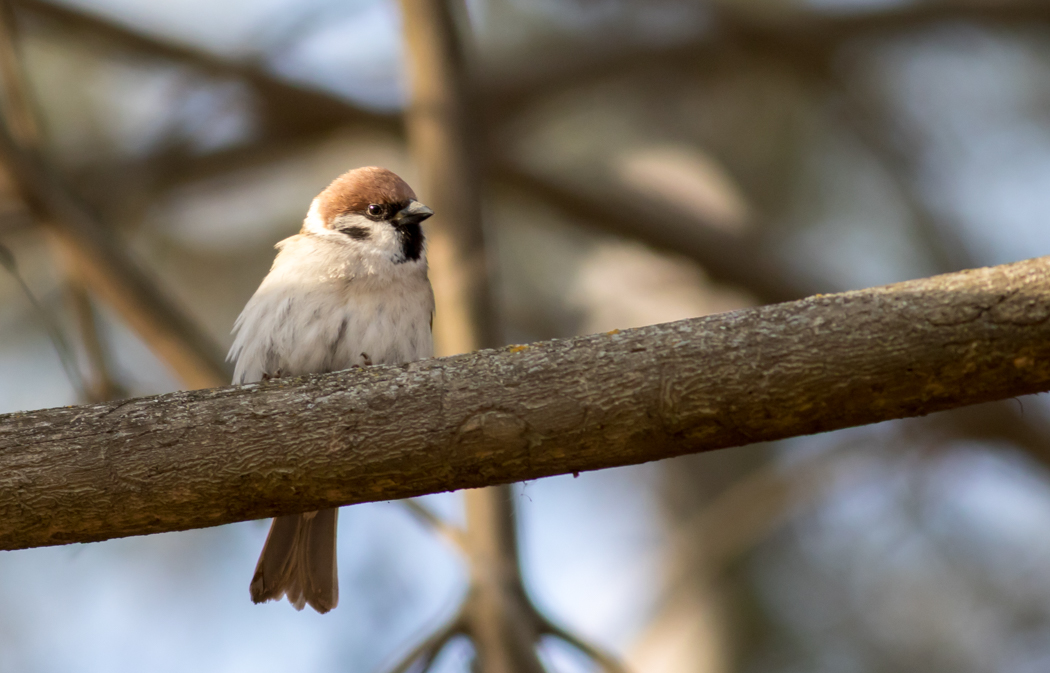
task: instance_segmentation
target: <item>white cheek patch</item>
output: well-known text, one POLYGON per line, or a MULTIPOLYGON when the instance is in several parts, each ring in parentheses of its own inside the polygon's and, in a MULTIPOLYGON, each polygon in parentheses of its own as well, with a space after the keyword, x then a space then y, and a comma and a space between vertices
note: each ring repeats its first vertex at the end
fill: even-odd
POLYGON ((386 257, 393 257, 399 254, 401 245, 400 238, 392 227, 386 224, 381 224, 373 229, 373 239, 376 250, 386 257))
POLYGON ((336 231, 348 241, 353 243, 355 248, 363 255, 372 255, 391 260, 401 255, 402 240, 393 227, 385 222, 376 222, 360 214, 352 213, 336 217, 336 231), (354 227, 367 231, 368 235, 359 237, 350 235, 347 230, 354 227))
POLYGON ((355 241, 367 241, 372 238, 375 232, 375 228, 374 223, 362 215, 355 213, 347 213, 335 217, 330 226, 331 231, 339 233, 355 241))
POLYGON ((312 202, 307 215, 304 221, 304 229, 308 232, 320 236, 330 233, 325 227, 325 223, 319 211, 319 198, 315 198, 312 202))
POLYGON ((341 247, 354 257, 361 266, 356 272, 373 274, 377 272, 378 267, 387 264, 399 264, 406 261, 402 238, 392 225, 385 222, 376 222, 359 213, 348 213, 338 216, 333 224, 333 228, 329 228, 321 215, 319 198, 314 198, 303 224, 303 232, 323 239, 339 243, 341 247), (352 233, 351 229, 359 230, 352 233))

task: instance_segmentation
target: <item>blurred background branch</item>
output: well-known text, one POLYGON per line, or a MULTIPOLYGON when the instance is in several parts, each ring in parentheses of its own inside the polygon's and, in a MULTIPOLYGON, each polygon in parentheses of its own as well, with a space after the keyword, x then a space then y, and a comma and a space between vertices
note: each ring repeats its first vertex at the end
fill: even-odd
MULTIPOLYGON (((39 130, 18 58, 13 14, 6 0, 0 6, 3 48, 0 52, 2 67, 5 130, 0 135, 0 149, 10 182, 37 219, 51 229, 77 280, 90 285, 122 314, 190 388, 210 387, 224 384, 230 378, 222 356, 211 341, 152 281, 126 254, 123 247, 74 195, 67 191, 60 180, 46 167, 39 130)), ((96 371, 95 378, 105 387, 109 374, 96 371)), ((87 332, 88 349, 93 351, 98 338, 87 332)), ((81 328, 93 330, 91 322, 80 319, 81 328)), ((102 364, 96 356, 89 360, 96 368, 102 364)))
MULTIPOLYGON (((406 117, 409 146, 421 173, 423 198, 436 210, 428 229, 428 260, 431 266, 436 302, 441 308, 434 318, 435 353, 442 356, 502 345, 502 334, 493 297, 490 258, 483 226, 482 208, 484 132, 478 133, 473 85, 467 59, 468 47, 458 27, 467 17, 454 15, 466 8, 449 0, 402 0, 412 93, 406 117)), ((447 640, 458 631, 468 636, 475 650, 477 669, 486 673, 544 673, 536 650, 540 636, 548 633, 567 640, 606 667, 607 673, 621 673, 611 657, 553 625, 535 609, 525 590, 520 569, 513 490, 509 485, 465 491, 466 529, 464 539, 470 580, 460 617, 424 641, 424 671, 447 640)), ((393 671, 403 670, 421 654, 413 651, 393 671)))

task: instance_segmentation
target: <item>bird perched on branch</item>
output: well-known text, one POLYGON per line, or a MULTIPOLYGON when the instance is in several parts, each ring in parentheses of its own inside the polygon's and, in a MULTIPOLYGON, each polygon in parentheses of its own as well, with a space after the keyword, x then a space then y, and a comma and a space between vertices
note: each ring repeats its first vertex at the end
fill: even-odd
MULTIPOLYGON (((423 233, 420 224, 434 213, 416 199, 414 192, 400 177, 383 168, 367 167, 351 170, 336 179, 314 199, 299 233, 277 244, 278 253, 270 271, 235 322, 235 339, 227 359, 236 361, 233 383, 242 384, 283 376, 328 372, 372 364, 395 364, 431 357, 434 298, 428 276, 423 233)), ((336 549, 337 508, 274 518, 249 588, 255 603, 286 597, 298 610, 308 604, 323 614, 338 604, 336 549)))

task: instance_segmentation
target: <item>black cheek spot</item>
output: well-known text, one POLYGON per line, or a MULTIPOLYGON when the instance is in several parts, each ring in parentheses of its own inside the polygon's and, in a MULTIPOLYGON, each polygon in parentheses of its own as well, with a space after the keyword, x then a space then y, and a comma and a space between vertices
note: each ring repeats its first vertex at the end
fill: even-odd
POLYGON ((359 226, 350 226, 342 229, 341 231, 353 239, 358 240, 366 240, 371 237, 371 233, 368 228, 359 226))

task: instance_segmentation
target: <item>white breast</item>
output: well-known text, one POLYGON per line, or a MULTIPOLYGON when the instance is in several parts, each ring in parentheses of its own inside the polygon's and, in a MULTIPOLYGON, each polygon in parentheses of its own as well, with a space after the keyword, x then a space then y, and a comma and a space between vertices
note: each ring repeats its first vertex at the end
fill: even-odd
POLYGON ((273 267, 235 323, 236 336, 228 358, 236 360, 234 383, 258 382, 264 374, 284 376, 328 372, 366 364, 396 364, 432 356, 431 320, 434 308, 433 294, 426 273, 425 257, 418 262, 395 265, 364 264, 331 243, 300 235, 283 241, 273 267))

